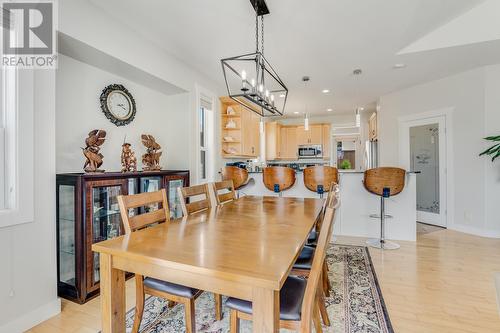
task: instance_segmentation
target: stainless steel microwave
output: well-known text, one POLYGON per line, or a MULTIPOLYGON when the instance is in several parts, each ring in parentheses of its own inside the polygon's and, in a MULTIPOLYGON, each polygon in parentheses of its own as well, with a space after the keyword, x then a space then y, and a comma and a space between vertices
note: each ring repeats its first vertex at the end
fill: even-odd
POLYGON ((298 148, 298 157, 299 159, 318 158, 323 158, 322 145, 299 145, 298 148))

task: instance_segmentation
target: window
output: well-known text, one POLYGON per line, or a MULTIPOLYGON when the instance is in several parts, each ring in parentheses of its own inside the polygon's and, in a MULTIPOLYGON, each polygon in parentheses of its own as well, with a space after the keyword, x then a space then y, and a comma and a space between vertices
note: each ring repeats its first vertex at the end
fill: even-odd
POLYGON ((198 123, 198 137, 199 156, 198 179, 200 183, 205 182, 213 181, 213 155, 215 150, 213 146, 214 138, 214 116, 212 100, 204 95, 199 96, 198 123))

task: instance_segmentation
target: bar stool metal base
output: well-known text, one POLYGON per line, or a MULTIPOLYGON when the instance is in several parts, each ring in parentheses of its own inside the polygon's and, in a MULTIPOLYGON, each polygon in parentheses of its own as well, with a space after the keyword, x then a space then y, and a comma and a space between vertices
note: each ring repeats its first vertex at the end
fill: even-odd
POLYGON ((370 239, 366 241, 366 244, 370 246, 370 247, 387 250, 395 250, 400 248, 400 245, 396 243, 389 241, 385 240, 383 241, 379 239, 370 239))

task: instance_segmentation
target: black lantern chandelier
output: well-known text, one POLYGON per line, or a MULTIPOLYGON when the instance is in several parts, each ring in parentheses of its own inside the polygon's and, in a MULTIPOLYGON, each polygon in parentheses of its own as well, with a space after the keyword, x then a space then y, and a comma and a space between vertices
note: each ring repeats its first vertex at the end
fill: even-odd
POLYGON ((288 94, 288 90, 283 82, 264 56, 264 15, 269 14, 269 10, 264 0, 250 0, 256 14, 256 24, 255 28, 256 46, 256 51, 252 53, 224 59, 221 60, 224 77, 228 92, 230 98, 247 108, 263 117, 283 116, 288 94), (259 48, 259 33, 261 37, 260 46, 259 48), (259 29, 259 19, 260 21, 260 32, 259 29))

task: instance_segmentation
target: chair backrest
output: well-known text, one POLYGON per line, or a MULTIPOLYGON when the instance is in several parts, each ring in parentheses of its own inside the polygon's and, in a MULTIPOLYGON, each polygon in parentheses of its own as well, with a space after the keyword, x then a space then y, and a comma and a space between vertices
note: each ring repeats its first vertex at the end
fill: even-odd
POLYGON ((338 184, 339 180, 338 168, 327 166, 311 166, 313 167, 308 167, 303 170, 304 183, 306 187, 311 191, 316 192, 318 191, 318 185, 322 186, 324 192, 328 192, 332 183, 338 184))
POLYGON ((143 193, 131 195, 121 195, 117 197, 119 205, 121 216, 126 234, 129 234, 134 231, 155 223, 170 221, 170 213, 165 189, 161 189, 160 191, 143 193), (129 214, 129 210, 156 204, 161 204, 161 206, 156 210, 137 215, 131 216, 129 214))
POLYGON ((329 207, 337 208, 340 203, 339 196, 339 185, 336 183, 332 182, 329 187, 328 189, 328 193, 327 197, 324 201, 321 212, 320 213, 317 220, 315 228, 317 232, 319 232, 321 228, 324 216, 327 207, 331 206, 329 207))
POLYGON ((391 167, 379 167, 381 168, 370 169, 364 172, 364 185, 367 190, 372 193, 377 195, 382 196, 384 188, 390 188, 390 196, 399 194, 403 189, 405 185, 405 181, 406 171, 403 169, 391 167))
POLYGON ((194 213, 205 210, 210 209, 212 205, 211 202, 209 186, 208 184, 202 184, 189 187, 178 188, 178 192, 180 199, 182 211, 184 216, 187 216, 194 213), (187 203, 185 199, 191 198, 198 196, 204 196, 201 200, 196 201, 187 203))
POLYGON ((302 302, 301 332, 311 332, 312 318, 317 292, 318 285, 321 277, 323 265, 328 245, 329 245, 333 230, 333 222, 336 209, 332 204, 326 207, 321 227, 313 260, 304 295, 303 304, 302 302))
POLYGON ((236 195, 232 180, 224 180, 226 181, 216 182, 213 183, 213 187, 216 199, 218 205, 235 200, 236 200, 236 195), (218 193, 222 191, 226 191, 222 193, 218 193))
POLYGON ((280 167, 277 166, 273 167, 267 167, 263 169, 263 181, 266 188, 272 191, 275 191, 275 185, 279 185, 279 191, 283 191, 291 188, 294 184, 296 179, 296 175, 295 170, 287 167, 280 167))
POLYGON ((234 166, 227 166, 222 169, 222 180, 232 180, 235 189, 239 189, 240 188, 248 183, 249 175, 247 170, 245 169, 234 166))

